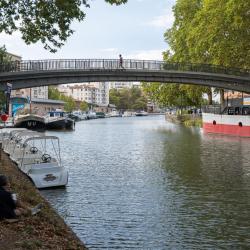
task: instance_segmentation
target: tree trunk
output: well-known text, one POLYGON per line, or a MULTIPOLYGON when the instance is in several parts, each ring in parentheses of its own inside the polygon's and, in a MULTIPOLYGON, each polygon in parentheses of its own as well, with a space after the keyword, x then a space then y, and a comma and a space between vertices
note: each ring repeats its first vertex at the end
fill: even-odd
POLYGON ((220 89, 220 102, 221 106, 224 106, 225 102, 224 93, 224 89, 220 89))
POLYGON ((208 104, 211 105, 213 104, 212 92, 212 88, 209 88, 209 91, 207 92, 208 98, 208 104))

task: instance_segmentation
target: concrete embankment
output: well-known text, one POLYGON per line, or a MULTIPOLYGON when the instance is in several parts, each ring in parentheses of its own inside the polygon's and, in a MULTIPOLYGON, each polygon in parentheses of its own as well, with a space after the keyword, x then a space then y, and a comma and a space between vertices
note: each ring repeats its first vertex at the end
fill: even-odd
POLYGON ((11 186, 12 191, 17 194, 25 204, 31 207, 43 202, 44 206, 40 213, 33 216, 22 217, 15 222, 9 222, 5 220, 0 221, 0 249, 8 250, 23 249, 65 249, 87 249, 83 244, 66 224, 63 219, 59 216, 46 200, 41 196, 39 192, 34 186, 27 176, 23 174, 2 150, 0 152, 0 174, 4 174, 10 178, 11 186))

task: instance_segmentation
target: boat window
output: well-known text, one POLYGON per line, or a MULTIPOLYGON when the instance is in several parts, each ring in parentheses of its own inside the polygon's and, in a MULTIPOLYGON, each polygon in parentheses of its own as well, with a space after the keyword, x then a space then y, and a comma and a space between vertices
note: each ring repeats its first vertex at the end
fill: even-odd
POLYGON ((240 115, 241 111, 240 107, 235 107, 235 115, 240 115))
POLYGON ((234 115, 234 109, 231 107, 229 107, 228 110, 228 115, 234 115))
POLYGON ((250 108, 248 107, 243 107, 242 112, 243 115, 250 115, 250 108))

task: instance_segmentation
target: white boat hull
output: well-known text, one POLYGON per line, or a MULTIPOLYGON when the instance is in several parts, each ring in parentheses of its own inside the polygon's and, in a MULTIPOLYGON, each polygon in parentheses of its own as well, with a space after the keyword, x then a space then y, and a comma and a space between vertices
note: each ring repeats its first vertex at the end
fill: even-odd
POLYGON ((67 170, 63 167, 58 166, 53 164, 54 163, 44 163, 40 164, 36 164, 26 165, 21 168, 21 170, 31 178, 37 188, 41 189, 44 188, 53 187, 66 186, 68 182, 68 174, 67 170))

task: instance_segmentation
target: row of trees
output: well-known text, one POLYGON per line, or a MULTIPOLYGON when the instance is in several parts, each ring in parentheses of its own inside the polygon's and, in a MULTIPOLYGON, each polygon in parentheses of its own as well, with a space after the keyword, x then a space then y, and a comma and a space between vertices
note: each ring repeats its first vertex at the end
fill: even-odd
MULTIPOLYGON (((164 60, 168 62, 182 62, 199 63, 219 65, 227 67, 250 68, 250 1, 240 0, 235 1, 233 0, 188 0, 177 0, 173 9, 175 20, 173 26, 164 33, 165 41, 171 46, 164 54, 164 60)), ((189 105, 200 105, 203 101, 204 94, 208 95, 209 104, 212 104, 212 91, 210 87, 203 87, 191 85, 163 84, 154 83, 152 84, 144 84, 144 90, 151 95, 152 99, 166 105, 175 105, 179 106, 184 104, 189 105)), ((221 97, 223 97, 223 90, 221 90, 221 97)))
MULTIPOLYGON (((51 87, 49 87, 48 96, 49 99, 56 100, 61 100, 65 102, 65 106, 64 107, 65 111, 70 112, 71 112, 76 109, 77 106, 75 100, 71 97, 65 95, 59 92, 58 89, 51 87)), ((88 109, 88 104, 85 102, 83 100, 80 104, 80 109, 83 111, 87 111, 88 109)))
POLYGON ((123 89, 119 90, 115 89, 111 89, 109 93, 110 103, 116 105, 117 109, 121 109, 126 110, 130 109, 135 110, 145 110, 147 107, 147 99, 142 92, 142 90, 138 88, 134 87, 130 89, 123 89))

